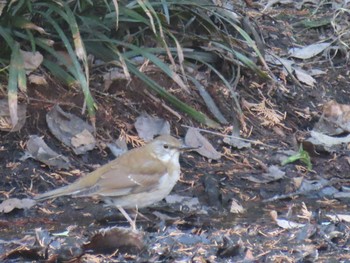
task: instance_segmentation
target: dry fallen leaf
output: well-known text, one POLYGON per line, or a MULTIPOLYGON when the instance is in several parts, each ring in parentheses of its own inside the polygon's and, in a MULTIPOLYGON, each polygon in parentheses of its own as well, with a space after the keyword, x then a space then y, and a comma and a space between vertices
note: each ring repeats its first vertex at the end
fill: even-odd
POLYGON ((331 219, 331 220, 336 222, 340 221, 344 221, 345 222, 350 223, 350 215, 344 214, 327 214, 326 216, 331 219))
POLYGON ((323 108, 323 112, 319 122, 315 124, 314 130, 328 135, 337 135, 341 134, 345 132, 350 133, 350 105, 343 104, 337 103, 334 99, 324 104, 323 108))
POLYGON ((30 157, 42 162, 51 167, 58 167, 56 168, 61 169, 63 168, 68 169, 70 165, 69 160, 68 158, 53 151, 45 142, 42 138, 36 135, 30 135, 27 144, 26 143, 27 149, 27 153, 26 151, 27 156, 21 158, 21 160, 25 159, 28 157, 30 157))
POLYGON ((75 154, 83 154, 88 151, 93 149, 96 145, 96 141, 93 135, 93 127, 78 117, 72 114, 65 112, 56 104, 46 116, 46 120, 50 130, 55 137, 63 143, 68 146, 72 148, 75 154))
POLYGON ((241 204, 235 199, 232 199, 230 210, 230 212, 236 214, 240 214, 245 212, 245 210, 241 204))
POLYGON ((29 74, 35 70, 40 66, 43 61, 43 57, 41 53, 37 51, 35 52, 31 52, 20 50, 21 54, 23 58, 24 64, 24 69, 25 69, 27 74, 29 74))
POLYGON ((107 145, 108 147, 115 157, 118 157, 128 151, 128 149, 127 144, 125 138, 121 137, 119 137, 119 139, 111 143, 107 143, 107 145))
POLYGON ((223 142, 234 147, 238 149, 249 148, 251 148, 251 143, 249 142, 247 142, 241 139, 239 135, 237 136, 228 136, 224 137, 223 142))
POLYGON ((126 80, 127 78, 125 74, 122 69, 118 68, 114 68, 112 69, 103 75, 104 85, 104 90, 107 91, 109 87, 110 87, 113 82, 113 81, 123 79, 121 80, 126 80))
POLYGON ((302 224, 291 221, 284 219, 279 219, 277 216, 277 212, 273 210, 270 213, 271 218, 275 221, 278 226, 284 229, 290 229, 301 228, 305 226, 305 224, 302 224))
POLYGON ((246 179, 252 182, 259 183, 267 183, 275 181, 282 179, 285 175, 285 172, 281 171, 279 167, 274 165, 271 165, 268 169, 268 173, 265 173, 259 176, 260 177, 248 176, 246 179))
POLYGON ((291 178, 293 179, 291 181, 295 189, 299 189, 300 188, 302 183, 304 179, 304 177, 302 176, 298 177, 291 178))
POLYGON ((143 139, 146 143, 152 140, 157 135, 166 135, 170 134, 170 126, 169 122, 163 119, 156 117, 151 116, 147 114, 143 114, 137 118, 135 123, 135 127, 138 133, 139 137, 143 139))
POLYGON ((336 152, 340 150, 344 144, 349 144, 350 142, 350 134, 346 136, 343 137, 329 136, 325 134, 315 131, 311 131, 310 133, 310 137, 305 140, 304 142, 308 143, 314 146, 317 151, 332 152, 336 152))
POLYGON ((30 74, 28 77, 28 79, 31 84, 42 85, 46 85, 48 84, 45 77, 43 76, 36 75, 34 74, 30 74))
POLYGON ((270 63, 274 64, 275 65, 282 65, 284 70, 286 74, 287 75, 292 72, 292 66, 295 62, 294 61, 283 58, 280 57, 274 54, 266 54, 265 60, 270 63))
POLYGON ((95 139, 94 137, 88 130, 84 129, 83 131, 75 135, 71 138, 71 144, 76 148, 83 147, 87 145, 93 144, 95 143, 95 139))
POLYGON ((301 48, 297 47, 291 48, 289 51, 290 56, 301 59, 308 59, 313 57, 317 55, 322 52, 332 44, 330 43, 315 43, 317 44, 312 44, 301 48))
POLYGON ((0 212, 4 213, 8 213, 17 208, 18 209, 28 209, 35 205, 36 203, 36 201, 32 199, 27 198, 21 199, 15 198, 11 198, 4 201, 0 204, 0 212))
POLYGON ((315 87, 314 86, 316 82, 316 81, 310 74, 303 70, 299 68, 294 68, 294 71, 296 76, 299 81, 311 87, 315 87))
POLYGON ((209 159, 217 160, 221 158, 221 154, 215 150, 215 149, 212 145, 206 138, 202 136, 198 130, 198 129, 193 128, 189 128, 187 132, 185 138, 185 144, 191 147, 198 148, 198 149, 193 150, 199 153, 201 155, 208 158, 209 159))

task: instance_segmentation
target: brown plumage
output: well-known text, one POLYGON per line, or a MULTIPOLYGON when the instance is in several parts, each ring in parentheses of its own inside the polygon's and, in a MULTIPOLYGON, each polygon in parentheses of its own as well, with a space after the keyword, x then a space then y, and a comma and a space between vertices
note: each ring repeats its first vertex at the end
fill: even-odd
POLYGON ((148 206, 165 198, 170 192, 178 180, 180 175, 179 152, 184 149, 188 149, 188 147, 182 145, 181 141, 169 135, 164 135, 158 137, 147 145, 129 151, 118 158, 102 166, 96 170, 86 175, 69 185, 41 194, 37 195, 34 199, 39 201, 60 196, 71 195, 75 197, 97 196, 104 200, 108 205, 114 205, 120 209, 125 208, 143 207, 148 206))

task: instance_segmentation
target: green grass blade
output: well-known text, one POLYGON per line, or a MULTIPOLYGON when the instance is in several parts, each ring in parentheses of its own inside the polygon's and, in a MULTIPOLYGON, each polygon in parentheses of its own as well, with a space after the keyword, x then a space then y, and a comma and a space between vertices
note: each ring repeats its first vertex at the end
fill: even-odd
POLYGON ((255 72, 261 77, 265 78, 269 78, 268 77, 267 73, 263 71, 251 60, 248 57, 241 53, 229 47, 228 47, 221 43, 212 41, 212 44, 217 47, 228 52, 232 54, 240 61, 246 66, 255 72))
POLYGON ((113 0, 113 4, 115 9, 116 25, 116 30, 118 30, 119 26, 119 5, 117 0, 113 0))
MULTIPOLYGON (((44 12, 39 13, 51 24, 58 34, 64 44, 71 59, 72 65, 67 64, 65 60, 60 58, 59 54, 55 54, 56 57, 67 66, 67 69, 71 72, 74 77, 79 83, 82 90, 84 94, 85 100, 87 107, 89 116, 92 118, 95 116, 95 108, 96 106, 92 97, 89 87, 89 81, 82 68, 79 62, 75 52, 70 43, 68 38, 60 26, 56 23, 57 22, 44 12)), ((65 13, 53 6, 53 10, 56 11, 64 18, 68 21, 70 21, 65 13)))
POLYGON ((169 6, 166 0, 161 0, 163 10, 164 14, 165 17, 168 24, 170 24, 170 17, 169 10, 169 6))
POLYGON ((188 76, 188 77, 193 84, 195 85, 208 108, 215 118, 222 124, 228 124, 228 122, 220 111, 215 102, 208 92, 207 92, 205 88, 199 81, 194 78, 190 76, 188 76))
POLYGON ((157 31, 155 25, 154 19, 152 13, 154 14, 154 11, 152 7, 147 0, 137 0, 137 2, 139 5, 143 10, 146 14, 148 16, 151 27, 152 30, 155 35, 157 35, 157 31))
POLYGON ((12 47, 12 51, 10 64, 9 71, 8 92, 8 99, 9 109, 12 126, 13 127, 17 126, 18 120, 17 110, 18 100, 18 82, 19 72, 18 57, 20 56, 19 45, 16 41, 12 47))
POLYGON ((78 84, 77 80, 72 77, 69 73, 56 63, 53 62, 47 59, 44 59, 43 62, 43 66, 47 68, 56 78, 69 87, 73 87, 78 86, 78 84))

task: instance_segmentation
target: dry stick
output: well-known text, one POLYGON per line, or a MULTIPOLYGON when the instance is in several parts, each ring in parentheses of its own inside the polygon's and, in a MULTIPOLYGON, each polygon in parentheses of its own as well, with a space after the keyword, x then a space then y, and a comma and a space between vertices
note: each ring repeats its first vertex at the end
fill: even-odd
POLYGON ((53 104, 53 105, 57 104, 58 105, 62 105, 74 107, 80 109, 82 109, 73 103, 60 101, 59 100, 53 101, 55 100, 38 99, 30 97, 28 97, 29 101, 34 101, 41 102, 49 104, 53 104))
MULTIPOLYGON (((254 144, 262 145, 267 147, 275 149, 276 147, 269 145, 266 144, 261 142, 261 141, 246 139, 239 137, 231 135, 226 135, 221 133, 215 132, 208 130, 199 128, 194 128, 199 131, 215 135, 222 137, 229 137, 244 141, 253 143, 254 144)), ((181 125, 182 127, 189 128, 193 128, 195 127, 190 126, 186 125, 181 125)))
POLYGON ((303 195, 312 192, 320 190, 327 186, 331 186, 339 182, 350 182, 350 179, 342 179, 334 178, 326 182, 317 184, 315 187, 307 190, 299 190, 292 193, 280 195, 275 196, 271 198, 263 200, 263 202, 270 202, 283 199, 290 198, 299 195, 303 195))

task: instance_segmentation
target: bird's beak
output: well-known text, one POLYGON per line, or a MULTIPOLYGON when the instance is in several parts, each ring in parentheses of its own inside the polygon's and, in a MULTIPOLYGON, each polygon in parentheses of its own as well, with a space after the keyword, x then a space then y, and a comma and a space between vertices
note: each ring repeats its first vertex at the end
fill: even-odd
POLYGON ((198 149, 202 147, 203 146, 197 146, 195 147, 187 145, 183 143, 179 148, 179 150, 184 151, 189 151, 198 149))

